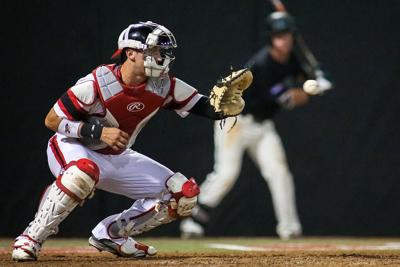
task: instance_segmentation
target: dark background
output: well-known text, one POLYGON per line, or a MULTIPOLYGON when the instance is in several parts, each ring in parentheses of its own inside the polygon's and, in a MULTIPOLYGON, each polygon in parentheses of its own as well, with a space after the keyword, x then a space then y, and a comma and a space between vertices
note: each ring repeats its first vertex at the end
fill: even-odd
MULTIPOLYGON (((44 117, 58 97, 79 78, 85 75, 101 63, 107 63, 116 46, 119 33, 129 24, 142 20, 152 20, 166 26, 173 31, 178 41, 177 57, 172 73, 207 94, 217 78, 228 73, 230 64, 237 68, 264 43, 263 20, 272 9, 264 0, 189 1, 40 1, 31 1, 2 1, 0 5, 1 19, 1 49, 2 67, 0 76, 2 117, 1 137, 2 147, 0 190, 0 236, 17 236, 33 217, 43 188, 54 180, 47 166, 46 151, 47 140, 53 134, 43 126, 44 117)), ((314 97, 309 105, 291 112, 283 112, 276 119, 277 128, 282 137, 296 184, 298 207, 305 235, 340 235, 391 236, 400 235, 399 130, 398 116, 400 107, 399 69, 400 65, 399 48, 400 0, 354 0, 350 1, 310 0, 306 1, 286 0, 287 7, 296 18, 298 26, 317 57, 332 75, 336 88, 323 96, 314 97)), ((134 149, 149 156, 174 170, 196 178, 200 183, 212 169, 213 159, 213 122, 192 115, 183 120, 172 112, 160 112, 138 137, 134 149)), ((213 235, 275 235, 275 220, 267 186, 252 162, 246 157, 242 173, 234 189, 225 199, 213 217, 209 230, 213 235)), ((98 191, 96 196, 72 213, 61 226, 60 236, 87 236, 100 219, 129 207, 132 200, 98 191)), ((178 235, 178 222, 153 230, 148 235, 178 235)))

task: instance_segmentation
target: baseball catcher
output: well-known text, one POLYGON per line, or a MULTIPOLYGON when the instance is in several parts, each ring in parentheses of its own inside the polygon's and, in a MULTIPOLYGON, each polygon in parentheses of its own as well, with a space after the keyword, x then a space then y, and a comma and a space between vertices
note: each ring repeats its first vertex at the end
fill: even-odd
MULTIPOLYGON (((106 251, 121 257, 137 258, 155 255, 157 251, 154 247, 137 242, 133 237, 179 218, 189 216, 196 204, 200 191, 195 179, 172 170, 152 159, 131 149, 140 131, 159 110, 172 110, 182 117, 194 114, 214 120, 218 120, 237 115, 243 110, 244 102, 241 96, 252 80, 251 72, 247 69, 234 72, 229 76, 223 79, 212 89, 211 98, 201 94, 195 88, 169 73, 170 64, 176 59, 173 52, 177 45, 175 38, 171 31, 159 24, 149 21, 130 25, 122 31, 118 39, 118 48, 112 57, 120 60, 119 64, 107 64, 98 66, 91 72, 80 79, 59 98, 50 110, 45 119, 45 126, 56 133, 51 137, 47 150, 50 170, 56 179, 44 192, 36 215, 13 245, 12 258, 17 261, 33 261, 37 259, 40 249, 48 237, 57 233, 60 225, 78 205, 82 205, 98 189, 125 196, 135 200, 130 208, 104 218, 92 231, 88 243, 100 251, 106 251)), ((162 143, 169 140, 156 140, 162 143)))

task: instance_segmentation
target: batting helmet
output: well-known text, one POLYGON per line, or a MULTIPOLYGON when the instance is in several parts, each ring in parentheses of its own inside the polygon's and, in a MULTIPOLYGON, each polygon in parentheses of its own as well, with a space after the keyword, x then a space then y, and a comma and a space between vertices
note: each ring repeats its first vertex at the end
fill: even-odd
POLYGON ((268 36, 271 36, 278 33, 289 32, 295 33, 297 29, 296 26, 295 22, 292 16, 286 12, 282 12, 281 11, 277 12, 274 12, 269 15, 266 20, 267 32, 268 36))
POLYGON ((147 22, 140 22, 136 24, 132 24, 122 31, 118 39, 118 48, 111 58, 115 58, 121 56, 122 51, 126 48, 130 48, 143 51, 145 55, 144 64, 146 75, 150 77, 158 77, 162 74, 168 73, 170 65, 175 58, 173 55, 173 49, 177 47, 176 39, 170 30, 163 26, 148 20, 147 22), (146 50, 156 47, 159 47, 162 60, 158 60, 150 55, 146 55, 146 50))

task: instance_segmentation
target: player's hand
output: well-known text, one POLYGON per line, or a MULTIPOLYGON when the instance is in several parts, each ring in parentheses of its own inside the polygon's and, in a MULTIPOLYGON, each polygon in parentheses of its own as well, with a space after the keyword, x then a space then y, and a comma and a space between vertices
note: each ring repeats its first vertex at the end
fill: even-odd
POLYGON ((285 99, 285 105, 284 103, 285 108, 289 109, 293 109, 293 108, 305 105, 309 100, 309 95, 299 88, 292 88, 286 91, 284 95, 285 99))
POLYGON ((101 137, 100 140, 110 146, 113 150, 117 151, 120 150, 125 149, 128 144, 129 135, 125 132, 117 128, 105 127, 104 127, 102 131, 101 137))

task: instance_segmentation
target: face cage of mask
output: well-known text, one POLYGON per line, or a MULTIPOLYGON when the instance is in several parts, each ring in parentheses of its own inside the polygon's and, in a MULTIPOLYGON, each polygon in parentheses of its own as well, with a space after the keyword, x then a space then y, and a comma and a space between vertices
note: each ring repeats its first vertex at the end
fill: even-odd
POLYGON ((145 50, 144 53, 144 64, 145 72, 146 76, 151 77, 159 77, 164 74, 168 73, 171 65, 175 58, 172 54, 172 53, 171 49, 160 49, 161 59, 162 60, 158 60, 153 56, 148 54, 147 55, 145 50))

